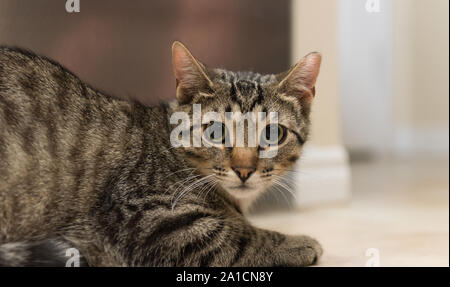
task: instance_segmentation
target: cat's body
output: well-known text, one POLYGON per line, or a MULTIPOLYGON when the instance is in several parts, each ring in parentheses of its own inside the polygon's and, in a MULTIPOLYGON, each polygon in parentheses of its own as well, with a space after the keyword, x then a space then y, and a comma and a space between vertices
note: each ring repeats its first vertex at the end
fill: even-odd
POLYGON ((114 98, 95 90, 82 82, 74 75, 46 58, 16 49, 0 48, 0 265, 24 265, 24 258, 15 257, 16 262, 8 262, 5 258, 8 244, 16 242, 35 242, 48 239, 62 240, 79 249, 90 266, 293 266, 312 264, 322 253, 317 241, 305 236, 288 236, 252 227, 242 215, 240 202, 222 188, 206 180, 197 183, 193 180, 206 177, 201 167, 192 164, 202 158, 191 151, 172 147, 169 135, 173 127, 169 122, 171 112, 183 110, 190 112, 189 108, 177 103, 152 107, 114 98), (194 185, 183 196, 177 197, 187 185, 194 185))

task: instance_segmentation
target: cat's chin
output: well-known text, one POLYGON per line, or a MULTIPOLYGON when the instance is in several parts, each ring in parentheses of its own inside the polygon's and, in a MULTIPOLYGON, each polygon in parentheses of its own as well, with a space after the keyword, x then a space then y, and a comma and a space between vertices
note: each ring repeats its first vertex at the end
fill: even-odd
POLYGON ((257 197, 261 194, 263 190, 262 189, 247 185, 238 185, 234 186, 229 186, 224 188, 227 193, 235 200, 237 201, 241 208, 245 211, 251 204, 251 203, 255 201, 257 197))
POLYGON ((234 199, 244 213, 247 213, 250 207, 260 195, 262 192, 262 190, 258 188, 254 188, 246 186, 241 186, 243 187, 237 187, 225 188, 226 192, 234 199))

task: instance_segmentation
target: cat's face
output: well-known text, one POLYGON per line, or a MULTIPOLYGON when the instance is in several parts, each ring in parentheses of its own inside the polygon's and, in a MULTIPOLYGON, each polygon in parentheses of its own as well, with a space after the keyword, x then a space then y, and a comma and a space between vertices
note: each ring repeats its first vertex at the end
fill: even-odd
POLYGON ((220 69, 208 69, 194 58, 182 44, 176 42, 173 47, 173 60, 175 75, 177 79, 177 111, 183 111, 193 117, 194 104, 200 105, 202 117, 211 112, 216 112, 219 117, 213 124, 202 124, 199 128, 203 142, 208 143, 197 147, 191 146, 182 148, 186 159, 203 174, 211 178, 236 199, 254 198, 267 188, 280 181, 280 176, 292 169, 292 166, 299 157, 302 146, 308 135, 310 106, 314 95, 314 85, 319 69, 321 57, 317 52, 309 54, 290 70, 279 75, 264 75, 248 72, 231 72, 220 69), (243 129, 238 128, 239 113, 250 116, 244 122, 243 129), (223 133, 218 136, 211 133, 211 127, 219 128, 223 133), (274 113, 278 116, 277 124, 272 121, 274 113), (242 138, 238 145, 238 137, 242 138), (249 131, 254 133, 250 137, 249 131))

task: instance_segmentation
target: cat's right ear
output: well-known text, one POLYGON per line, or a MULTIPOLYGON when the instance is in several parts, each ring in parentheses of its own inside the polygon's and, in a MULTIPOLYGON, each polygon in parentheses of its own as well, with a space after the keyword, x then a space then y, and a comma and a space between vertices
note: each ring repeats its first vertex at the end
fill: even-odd
POLYGON ((195 59, 189 51, 182 43, 175 41, 172 46, 172 60, 174 73, 176 80, 176 96, 179 104, 187 104, 191 103, 194 96, 196 94, 200 91, 206 91, 212 88, 213 84, 207 74, 204 66, 200 62, 195 59))

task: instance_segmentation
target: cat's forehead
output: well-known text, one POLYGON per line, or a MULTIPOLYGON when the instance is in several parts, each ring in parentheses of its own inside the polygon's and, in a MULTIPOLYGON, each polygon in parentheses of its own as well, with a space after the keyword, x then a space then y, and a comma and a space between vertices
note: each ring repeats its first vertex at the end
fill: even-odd
MULTIPOLYGON (((221 99, 227 98, 229 103, 232 103, 231 108, 233 111, 237 110, 243 113, 253 111, 272 94, 267 89, 276 82, 276 76, 271 74, 265 75, 252 72, 235 72, 218 69, 215 72, 215 82, 220 88, 222 96, 221 99)), ((223 103, 227 101, 220 101, 223 103)))
POLYGON ((256 88, 257 84, 263 85, 267 85, 275 83, 276 79, 275 75, 271 74, 261 74, 249 71, 241 71, 235 72, 222 69, 215 69, 214 71, 216 75, 216 80, 220 83, 226 84, 229 83, 233 83, 237 84, 246 85, 256 88))

